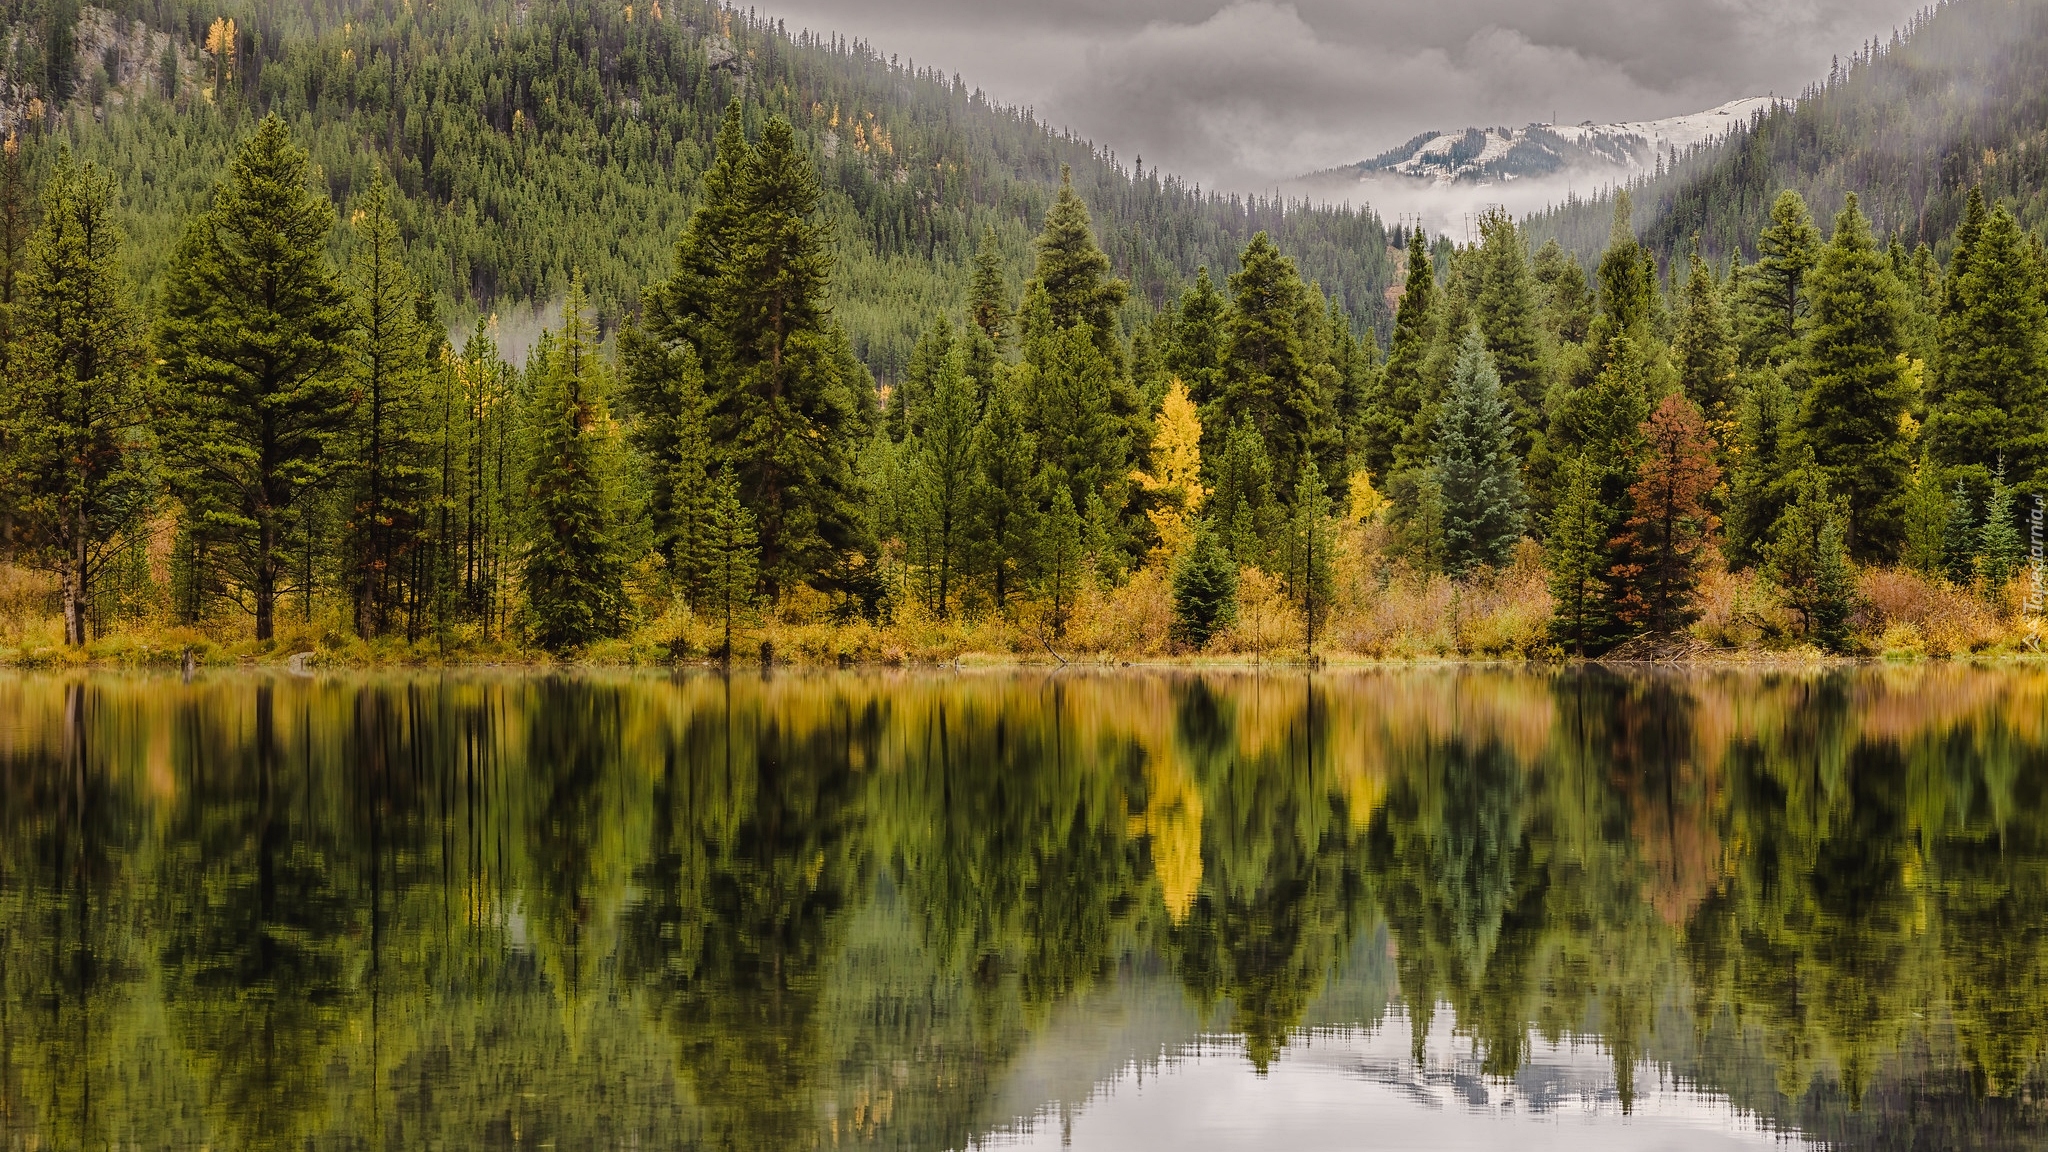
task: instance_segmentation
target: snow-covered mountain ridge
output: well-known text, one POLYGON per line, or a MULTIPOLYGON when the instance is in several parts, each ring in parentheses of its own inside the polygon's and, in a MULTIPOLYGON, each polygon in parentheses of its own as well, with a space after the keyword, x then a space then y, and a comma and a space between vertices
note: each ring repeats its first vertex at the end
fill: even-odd
POLYGON ((1372 159, 1320 175, 1317 183, 1344 174, 1366 182, 1392 175, 1440 184, 1488 184, 1571 173, 1593 183, 1617 182, 1654 172, 1662 160, 1718 139, 1777 101, 1768 96, 1735 100, 1698 113, 1653 120, 1577 125, 1534 123, 1522 128, 1471 128, 1456 132, 1427 132, 1372 159))

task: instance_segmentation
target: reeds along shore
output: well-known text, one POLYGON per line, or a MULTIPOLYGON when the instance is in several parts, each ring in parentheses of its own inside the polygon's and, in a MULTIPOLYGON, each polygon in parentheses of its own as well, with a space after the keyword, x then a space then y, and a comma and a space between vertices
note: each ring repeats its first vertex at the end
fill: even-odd
MULTIPOLYGON (((1005 611, 972 602, 944 619, 923 612, 915 595, 896 595, 881 620, 837 620, 823 601, 758 608, 735 621, 730 663, 827 667, 843 664, 1137 662, 1302 663, 1309 657, 1302 611, 1280 579, 1251 566, 1239 572, 1236 619, 1198 648, 1175 639, 1172 576, 1157 563, 1113 583, 1091 574, 1083 580, 1062 628, 1042 600, 1019 598, 1005 611)), ((352 634, 344 605, 317 598, 282 614, 273 642, 256 642, 249 618, 228 606, 197 628, 171 623, 165 583, 146 578, 119 602, 102 605, 95 639, 82 648, 66 647, 57 589, 45 576, 0 564, 0 666, 179 666, 189 650, 200 666, 249 663, 361 667, 421 665, 570 664, 637 666, 724 662, 724 620, 690 612, 656 593, 636 598, 637 623, 628 636, 565 655, 548 653, 521 637, 516 607, 502 635, 486 635, 473 623, 366 642, 352 634)), ((2048 653, 2048 620, 2029 605, 2032 575, 2027 569, 1999 588, 1956 582, 1887 566, 1857 569, 1846 645, 1823 654, 1782 591, 1753 571, 1730 572, 1716 559, 1703 570, 1696 595, 1699 620, 1683 635, 1626 645, 1613 655, 1695 659, 1954 658, 2024 657, 2048 653)), ((1395 554, 1386 525, 1378 520, 1337 529, 1333 601, 1318 626, 1312 655, 1319 661, 1561 661, 1571 655, 1558 640, 1555 604, 1540 549, 1526 540, 1506 566, 1460 579, 1418 572, 1395 554)))

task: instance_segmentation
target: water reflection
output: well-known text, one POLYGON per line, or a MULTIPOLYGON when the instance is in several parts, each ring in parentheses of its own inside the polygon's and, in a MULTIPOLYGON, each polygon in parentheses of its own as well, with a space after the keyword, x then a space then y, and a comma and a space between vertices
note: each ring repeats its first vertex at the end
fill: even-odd
POLYGON ((2048 730, 2048 673, 2014 669, 1920 668, 1882 671, 1678 676, 1409 671, 1331 676, 1002 674, 719 677, 51 678, 0 679, 0 1135, 11 1148, 827 1147, 960 1148, 1002 1139, 1117 1142, 1118 1123, 1184 1128, 1185 1147, 1256 1146, 1281 1123, 1437 1144, 1572 1113, 1576 1143, 1628 1147, 1665 1117, 1738 1144, 1796 1133, 1849 1148, 2033 1147, 2048 1139, 2048 730))

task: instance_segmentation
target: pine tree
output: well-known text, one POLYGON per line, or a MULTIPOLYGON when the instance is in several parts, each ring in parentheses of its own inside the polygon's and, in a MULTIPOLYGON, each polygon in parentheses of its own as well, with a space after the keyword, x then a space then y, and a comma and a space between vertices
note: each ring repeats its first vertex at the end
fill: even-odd
POLYGON ((950 322, 941 314, 915 345, 903 382, 891 389, 884 415, 884 426, 893 442, 901 443, 909 434, 923 434, 922 421, 939 377, 954 356, 956 342, 950 322))
POLYGON ((1007 323, 1011 310, 1007 280, 1004 271, 1000 240, 991 223, 985 229, 975 256, 969 296, 968 314, 971 324, 982 332, 995 347, 1000 348, 1007 331, 1007 323))
POLYGON ((956 583, 962 571, 969 533, 970 507, 975 470, 974 437, 977 423, 972 386, 965 374, 965 355, 956 348, 939 368, 921 419, 922 435, 912 434, 911 472, 914 489, 913 513, 918 522, 915 538, 923 543, 914 559, 928 571, 929 606, 937 617, 949 615, 956 583))
POLYGON ((1049 622, 1054 636, 1063 636, 1079 591, 1085 559, 1085 545, 1082 519, 1074 504, 1070 488, 1056 477, 1048 476, 1047 482, 1051 490, 1050 509, 1042 522, 1042 538, 1037 548, 1039 594, 1046 602, 1049 622))
POLYGON ((665 563, 673 590, 687 603, 697 606, 707 587, 714 476, 721 466, 710 438, 710 403, 699 358, 689 342, 663 343, 635 325, 620 331, 618 342, 622 397, 630 416, 629 437, 645 464, 649 497, 648 511, 656 549, 665 563))
POLYGON ((1655 635, 1676 635, 1698 619, 1697 592, 1699 563, 1716 522, 1705 501, 1721 476, 1713 460, 1714 444, 1698 408, 1681 393, 1671 393, 1642 426, 1643 449, 1629 496, 1632 513, 1612 546, 1617 560, 1612 571, 1627 590, 1616 612, 1622 621, 1655 635))
POLYGON ((1332 503, 1312 457, 1304 462, 1288 517, 1283 562, 1288 593, 1304 619, 1305 655, 1314 656, 1317 631, 1329 612, 1334 593, 1334 547, 1330 513, 1332 503))
POLYGON ((1806 279, 1820 261, 1821 239, 1805 201, 1796 191, 1782 190, 1772 205, 1770 221, 1757 238, 1758 262, 1745 270, 1743 303, 1748 317, 1744 337, 1744 362, 1751 367, 1785 362, 1797 356, 1809 307, 1806 279))
POLYGON ((2033 481, 2048 461, 2048 341, 2048 309, 2020 227, 2002 205, 1977 224, 1966 251, 1960 234, 1939 322, 1939 352, 1923 437, 1935 459, 1980 488, 2001 456, 2022 484, 2033 481))
POLYGON ((1234 561, 1240 565, 1261 563, 1265 557, 1274 519, 1273 468, 1266 454, 1264 441, 1246 419, 1235 422, 1213 469, 1214 483, 1210 499, 1211 517, 1234 561))
POLYGON ((1248 419, 1264 438, 1269 459, 1282 483, 1289 484, 1309 451, 1320 416, 1317 391, 1304 350, 1300 323, 1307 293, 1291 260, 1281 255, 1263 231, 1248 244, 1241 255, 1241 271, 1229 277, 1233 301, 1225 326, 1226 340, 1221 397, 1210 407, 1211 419, 1248 419))
POLYGON ((358 403, 350 434, 351 486, 343 559, 357 634, 367 639, 386 634, 406 599, 408 567, 424 534, 431 476, 427 389, 433 335, 419 322, 417 289, 407 269, 388 189, 380 174, 349 218, 353 240, 348 279, 355 307, 358 338, 354 343, 350 379, 358 403))
POLYGON ((1204 522, 1195 527, 1191 546, 1173 570, 1174 619, 1173 634, 1175 641, 1199 651, 1218 632, 1230 626, 1236 619, 1237 569, 1215 534, 1204 522))
POLYGON ((1584 343, 1588 335, 1592 316, 1591 294, 1584 270, 1553 237, 1537 253, 1533 262, 1533 275, 1541 295, 1540 319, 1556 344, 1568 346, 1584 343))
MULTIPOLYGON (((1057 472, 1068 485, 1077 507, 1085 503, 1088 494, 1123 489, 1127 474, 1130 448, 1127 430, 1116 417, 1117 365, 1103 353, 1086 326, 1027 336, 1027 359, 1018 369, 1019 392, 1024 401, 1025 423, 1039 451, 1041 465, 1057 472)), ((1034 284, 1027 294, 1026 331, 1036 328, 1029 317, 1044 314, 1044 294, 1034 284)))
POLYGON ((1801 409, 1798 435, 1828 473, 1829 488, 1847 499, 1851 515, 1845 529, 1852 553, 1869 560, 1889 556, 1895 550, 1900 533, 1899 501, 1910 464, 1902 421, 1910 398, 1900 356, 1904 304, 1900 288, 1872 240, 1869 225, 1851 193, 1806 285, 1812 297, 1812 323, 1802 364, 1808 381, 1801 409))
POLYGON ((976 430, 974 444, 975 482, 971 497, 974 514, 974 546, 979 569, 988 574, 997 610, 1004 610, 1019 582, 1034 566, 1038 536, 1037 509, 1034 489, 1036 444, 1025 424, 1011 387, 1005 383, 991 396, 976 430))
MULTIPOLYGON (((1129 290, 1123 281, 1112 278, 1110 261, 1096 243, 1088 209, 1072 187, 1071 172, 1063 167, 1061 185, 1036 243, 1036 257, 1032 283, 1043 291, 1051 330, 1062 332, 1085 327, 1103 354, 1122 372, 1115 317, 1129 290)), ((1031 322, 1027 314, 1024 325, 1028 336, 1031 322)))
POLYGON ((1608 569, 1606 545, 1612 513, 1600 501, 1601 468, 1582 454, 1565 461, 1557 477, 1560 496, 1552 514, 1545 555, 1551 593, 1556 603, 1551 632, 1558 642, 1580 657, 1585 656, 1602 616, 1599 600, 1602 590, 1601 574, 1608 569))
POLYGON ((43 192, 42 217, 22 256, 14 288, 20 308, 5 357, 9 388, 0 393, 0 498, 13 512, 17 558, 56 575, 63 606, 65 642, 80 647, 88 640, 89 614, 102 575, 133 543, 153 505, 154 489, 146 435, 148 411, 142 381, 147 347, 125 270, 119 265, 121 235, 115 222, 113 181, 91 165, 77 166, 62 148, 43 192))
POLYGON ((1405 287, 1398 305, 1378 402, 1367 435, 1366 467, 1376 475, 1390 478, 1396 467, 1398 449, 1419 415, 1430 393, 1424 367, 1436 339, 1438 320, 1436 313, 1437 284, 1426 242, 1419 230, 1410 236, 1405 287))
POLYGON ((587 313, 581 278, 572 280, 559 331, 535 351, 540 375, 531 404, 531 435, 525 478, 528 523, 522 580, 535 641, 549 650, 566 651, 618 634, 627 606, 624 590, 625 560, 619 547, 622 516, 617 485, 614 426, 606 405, 606 376, 587 313))
POLYGON ((158 432, 170 485, 212 562, 252 599, 257 640, 272 638, 276 600, 286 584, 293 542, 304 531, 308 504, 323 491, 334 462, 328 447, 345 427, 352 406, 342 367, 353 322, 347 290, 329 266, 324 252, 335 215, 330 204, 309 190, 309 159, 274 112, 240 151, 209 205, 185 234, 166 271, 156 343, 166 386, 158 432))
POLYGON ((1980 527, 1975 517, 1972 499, 1963 481, 1958 479, 1951 493, 1949 503, 1950 510, 1943 544, 1943 569, 1949 579, 1963 585, 1969 584, 1976 576, 1978 551, 1981 539, 1980 527))
POLYGON ((515 372, 499 358, 489 319, 480 318, 463 347, 458 366, 465 407, 463 449, 461 601, 469 617, 481 624, 486 637, 501 635, 505 626, 515 522, 517 398, 513 384, 515 372))
POLYGON ((1536 285, 1529 266, 1526 240, 1512 218, 1501 208, 1489 209, 1480 219, 1480 288, 1476 308, 1484 341, 1514 414, 1517 455, 1525 459, 1541 429, 1542 404, 1546 383, 1536 304, 1536 285))
POLYGON ((2006 481, 2002 464, 1993 471, 1984 516, 1978 535, 1977 564, 1979 573, 1984 579, 1987 592, 1995 598, 2021 569, 2025 558, 2014 508, 2014 489, 2006 481))
MULTIPOLYGON (((1213 403, 1222 393, 1226 319, 1230 304, 1215 287, 1205 266, 1199 269, 1194 283, 1183 292, 1175 312, 1171 345, 1165 358, 1165 367, 1171 375, 1185 382, 1190 398, 1199 407, 1213 403)), ((1220 437, 1216 443, 1204 446, 1212 455, 1220 446, 1220 437)))
POLYGON ((1710 424, 1721 424, 1730 419, 1735 400, 1736 349, 1728 313, 1723 301, 1721 288, 1700 252, 1698 237, 1693 238, 1687 279, 1682 289, 1672 352, 1682 386, 1687 396, 1700 406, 1710 424))
POLYGON ((1432 465, 1444 500, 1443 551, 1445 570, 1457 577, 1480 565, 1503 566, 1520 536, 1523 524, 1520 462, 1514 454, 1512 420, 1487 348, 1477 329, 1466 334, 1449 393, 1437 425, 1436 453, 1432 465))
POLYGON ((721 622, 723 635, 719 657, 729 663, 733 653, 733 635, 736 623, 742 622, 755 599, 758 579, 758 540, 753 513, 739 499, 738 485, 730 473, 721 473, 713 485, 707 555, 708 560, 703 601, 721 622))
POLYGON ((1759 564, 1778 519, 1792 495, 1790 479, 1796 470, 1792 446, 1798 404, 1780 369, 1761 369, 1739 394, 1736 440, 1732 450, 1727 507, 1726 553, 1732 566, 1759 564))
POLYGON ((1611 340, 1624 336, 1644 346, 1652 337, 1651 323, 1657 295, 1654 260, 1636 237, 1632 223, 1632 201, 1627 191, 1616 193, 1614 218, 1608 245, 1602 256, 1597 272, 1599 310, 1589 335, 1598 359, 1611 340))
POLYGON ((1608 342, 1608 359, 1591 383, 1565 393, 1554 406, 1547 442, 1563 453, 1584 454, 1602 470, 1602 504, 1614 510, 1622 508, 1639 445, 1640 425, 1649 416, 1648 383, 1650 367, 1640 345, 1632 337, 1620 336, 1608 342))
POLYGON ((1765 552, 1765 574, 1785 595, 1788 606, 1800 616, 1805 633, 1826 650, 1839 651, 1847 641, 1846 627, 1855 587, 1846 549, 1848 510, 1843 500, 1830 492, 1826 474, 1808 447, 1793 482, 1796 496, 1779 519, 1774 537, 1765 552))
POLYGON ((1904 544, 1901 560, 1909 569, 1931 578, 1945 572, 1952 506, 1940 470, 1925 453, 1914 469, 1912 481, 1904 499, 1904 544))

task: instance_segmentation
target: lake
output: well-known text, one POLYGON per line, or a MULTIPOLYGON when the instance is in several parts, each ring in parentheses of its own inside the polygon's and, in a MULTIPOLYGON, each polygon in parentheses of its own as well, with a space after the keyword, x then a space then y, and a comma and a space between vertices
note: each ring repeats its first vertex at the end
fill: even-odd
POLYGON ((902 672, 641 675, 19 676, 0 678, 0 1149, 1289 1148, 1737 1149, 1800 1143, 1849 1149, 2042 1148, 2048 1131, 2048 669, 1924 666, 1785 672, 1616 673, 1421 669, 1330 673, 902 672))

